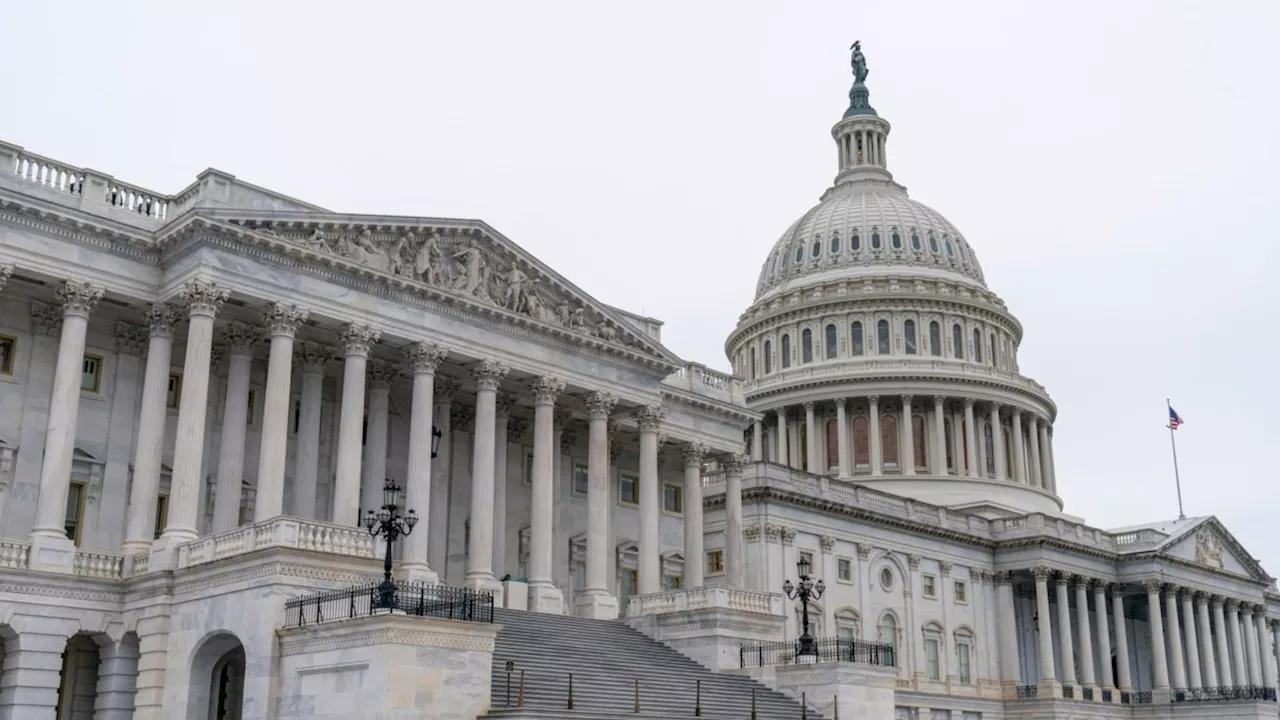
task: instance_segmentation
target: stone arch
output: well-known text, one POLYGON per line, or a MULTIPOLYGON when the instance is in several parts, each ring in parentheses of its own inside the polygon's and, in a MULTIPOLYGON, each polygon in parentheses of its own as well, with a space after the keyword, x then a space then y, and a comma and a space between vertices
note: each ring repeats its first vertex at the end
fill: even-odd
POLYGON ((871 554, 868 561, 875 587, 892 596, 905 595, 909 588, 910 576, 906 567, 893 553, 887 550, 877 550, 871 554), (886 592, 880 582, 880 571, 885 564, 890 565, 894 575, 894 586, 886 592))
POLYGON ((99 681, 102 661, 101 649, 110 649, 114 644, 108 636, 100 632, 80 631, 68 637, 62 655, 55 704, 57 716, 66 720, 93 720, 98 699, 99 681))
POLYGON ((239 638, 229 631, 216 631, 208 634, 198 643, 191 657, 187 709, 187 720, 241 720, 245 672, 245 649, 239 638))

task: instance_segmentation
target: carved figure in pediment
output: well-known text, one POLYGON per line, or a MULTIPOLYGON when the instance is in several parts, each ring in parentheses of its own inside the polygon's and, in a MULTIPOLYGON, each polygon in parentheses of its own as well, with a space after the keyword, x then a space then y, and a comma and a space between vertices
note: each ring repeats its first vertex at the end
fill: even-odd
POLYGON ((303 239, 302 242, 308 249, 329 253, 334 252, 330 246, 324 232, 318 228, 315 228, 311 235, 303 239))
POLYGON ((452 289, 468 295, 487 297, 488 293, 487 281, 489 273, 486 261, 481 250, 474 246, 466 246, 460 251, 454 254, 453 259, 461 265, 462 271, 454 280, 452 289))
POLYGON ((1196 562, 1203 565, 1219 568, 1223 568, 1223 552, 1221 544, 1216 535, 1208 529, 1199 531, 1195 538, 1196 548, 1196 562))
POLYGON ((448 260, 439 245, 437 238, 433 236, 417 247, 413 262, 414 274, 430 285, 437 287, 444 287, 452 284, 453 279, 448 260))
POLYGON ((596 328, 595 332, 596 336, 604 340, 613 342, 617 340, 617 330, 612 326, 602 321, 596 328))
POLYGON ((565 327, 573 329, 579 329, 585 327, 585 310, 580 307, 575 308, 570 305, 568 301, 563 301, 558 307, 556 313, 559 320, 565 327))
POLYGON ((393 272, 392 261, 386 250, 380 248, 373 238, 371 230, 367 228, 348 243, 347 248, 350 253, 346 255, 355 262, 383 272, 393 272))
POLYGON ((514 312, 521 313, 526 312, 527 298, 524 283, 528 280, 528 276, 517 267, 513 265, 508 272, 501 274, 501 281, 506 284, 501 296, 501 305, 505 308, 514 312))

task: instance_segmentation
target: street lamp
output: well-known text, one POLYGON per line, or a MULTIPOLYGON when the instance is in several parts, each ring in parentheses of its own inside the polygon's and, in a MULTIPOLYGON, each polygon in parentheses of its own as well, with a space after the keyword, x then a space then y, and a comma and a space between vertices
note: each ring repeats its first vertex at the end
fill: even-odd
POLYGON ((413 509, 409 509, 404 518, 397 514, 399 496, 402 488, 392 479, 386 479, 384 486, 384 503, 379 511, 368 510, 363 522, 372 537, 383 536, 386 544, 384 560, 384 579, 379 588, 379 597, 377 607, 392 609, 396 608, 396 584, 391 580, 392 562, 392 545, 398 538, 410 535, 419 518, 413 509))
POLYGON ((797 651, 797 662, 801 662, 802 657, 809 656, 816 660, 818 654, 813 638, 810 633, 810 624, 808 606, 810 600, 820 599, 825 589, 824 583, 821 579, 813 580, 810 576, 811 565, 807 556, 802 556, 797 565, 799 580, 799 586, 794 586, 790 580, 785 581, 783 588, 788 598, 792 600, 799 599, 802 605, 802 633, 799 639, 799 647, 797 651))

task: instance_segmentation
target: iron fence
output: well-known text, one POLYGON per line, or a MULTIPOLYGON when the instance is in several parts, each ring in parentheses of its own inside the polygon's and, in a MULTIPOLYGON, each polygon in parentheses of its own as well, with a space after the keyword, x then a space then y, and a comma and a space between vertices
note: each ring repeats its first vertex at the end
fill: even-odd
POLYGON ((494 622, 494 601, 492 593, 488 592, 419 583, 395 583, 394 592, 386 593, 380 582, 348 588, 317 593, 288 600, 285 605, 285 627, 289 628, 393 612, 398 612, 413 616, 430 617, 475 622, 494 622))
POLYGON ((1194 688, 1183 691, 1176 691, 1174 695, 1174 702, 1205 702, 1250 700, 1275 702, 1277 698, 1276 689, 1272 687, 1258 686, 1234 686, 1236 687, 1194 688))
POLYGON ((815 655, 801 656, 799 641, 768 642, 740 646, 740 668, 750 668, 811 662, 848 662, 889 667, 896 667, 894 645, 838 638, 813 639, 815 655))

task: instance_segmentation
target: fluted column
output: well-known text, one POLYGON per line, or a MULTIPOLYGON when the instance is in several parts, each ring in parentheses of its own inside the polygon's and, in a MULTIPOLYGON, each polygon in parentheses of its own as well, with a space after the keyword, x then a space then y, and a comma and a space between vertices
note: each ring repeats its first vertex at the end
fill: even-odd
POLYGON ((763 418, 752 423, 752 460, 755 462, 760 462, 765 460, 763 449, 763 418))
POLYGON ((1255 626, 1263 686, 1274 688, 1277 683, 1275 655, 1271 647, 1271 640, 1265 606, 1260 605, 1255 608, 1255 626))
POLYGON ((1228 599, 1225 604, 1227 615, 1227 624, 1231 648, 1231 656, 1233 660, 1233 676, 1237 686, 1249 685, 1252 681, 1248 672, 1246 660, 1247 651, 1244 645, 1241 632, 1239 606, 1238 602, 1233 599, 1228 599))
POLYGON ((839 398, 835 401, 837 412, 837 428, 838 436, 837 443, 839 470, 838 477, 847 478, 853 474, 850 443, 851 431, 847 411, 847 398, 839 398))
POLYGON ((70 569, 74 558, 74 545, 65 533, 66 510, 80 401, 85 346, 89 316, 103 296, 104 288, 73 279, 64 282, 56 293, 62 304, 62 326, 46 429, 35 525, 31 533, 32 551, 30 555, 33 569, 36 565, 70 569), (42 554, 37 547, 49 549, 42 554))
POLYGON ((426 342, 418 342, 409 348, 406 355, 413 381, 406 486, 406 507, 415 510, 421 520, 426 520, 426 527, 419 527, 405 540, 406 554, 400 566, 404 580, 433 584, 438 581, 438 575, 429 565, 430 524, 432 517, 432 448, 434 441, 434 410, 435 372, 448 355, 446 350, 426 342))
POLYGON ((1086 688, 1096 688, 1092 642, 1090 627, 1088 605, 1088 585, 1092 581, 1081 576, 1075 576, 1076 621, 1077 632, 1079 636, 1080 664, 1080 681, 1082 686, 1086 688))
POLYGON ((707 450, 705 446, 691 442, 683 451, 685 475, 684 530, 684 575, 683 584, 685 588, 703 587, 705 562, 702 490, 702 465, 707 450))
POLYGON ((993 439, 992 448, 995 473, 995 479, 1000 480, 1008 479, 1006 464, 1006 455, 1000 415, 1000 403, 992 403, 989 412, 989 420, 992 430, 993 439))
POLYGON ((1210 620, 1208 596, 1205 592, 1195 592, 1193 598, 1196 611, 1196 618, 1198 633, 1200 662, 1203 682, 1202 687, 1209 688, 1219 687, 1218 676, 1214 655, 1213 640, 1210 628, 1210 620))
POLYGON ((1199 647, 1196 624, 1196 616, 1193 606, 1193 592, 1183 587, 1179 592, 1183 628, 1185 657, 1187 668, 1187 682, 1189 688, 1201 688, 1205 686, 1202 679, 1199 647))
POLYGON ((816 474, 825 474, 826 470, 825 465, 821 460, 819 450, 819 437, 814 402, 804 402, 806 430, 806 441, 805 446, 807 468, 809 472, 816 474))
POLYGON ((1021 419, 1022 411, 1016 407, 1011 407, 1011 433, 1013 444, 1013 467, 1011 475, 1018 484, 1027 484, 1024 461, 1025 453, 1021 419))
MULTIPOLYGON (((332 352, 316 343, 304 343, 298 348, 297 361, 301 368, 301 387, 298 424, 295 439, 294 490, 293 513, 299 517, 307 519, 322 519, 317 513, 318 467, 325 364, 332 358, 332 352)), ((425 529, 419 531, 425 537, 425 529)))
POLYGON ((879 476, 883 474, 883 455, 880 412, 878 396, 872 395, 867 397, 869 405, 869 433, 868 441, 870 453, 871 472, 872 476, 879 476))
POLYGON ((1114 585, 1111 591, 1111 598, 1112 618, 1116 640, 1116 664, 1118 689, 1122 692, 1132 692, 1133 687, 1131 679, 1128 646, 1126 622, 1123 603, 1124 594, 1123 585, 1114 585))
MULTIPOLYGON (((968 476, 974 478, 981 477, 983 473, 979 465, 977 447, 979 433, 974 412, 974 400, 967 398, 964 400, 965 446, 966 460, 968 467, 968 476)), ((964 474, 957 468, 957 475, 964 474)))
POLYGON ((742 480, 742 474, 745 463, 741 456, 731 455, 721 460, 726 476, 725 517, 725 584, 730 587, 740 588, 745 587, 745 559, 743 539, 742 480))
POLYGON ((343 384, 339 425, 335 481, 332 499, 332 522, 341 525, 359 524, 361 460, 365 397, 365 377, 370 346, 379 340, 380 333, 364 325, 350 324, 343 329, 339 338, 343 353, 343 384))
POLYGON ((994 576, 997 609, 1000 679, 1005 686, 1016 686, 1018 682, 1019 657, 1015 619, 1016 615, 1011 576, 1010 572, 996 572, 994 576))
POLYGON ((1250 685, 1258 687, 1263 686, 1263 681, 1256 630, 1253 618, 1253 606, 1248 603, 1243 603, 1240 611, 1241 617, 1242 631, 1246 653, 1247 668, 1250 685))
POLYGON ((1057 492, 1056 483, 1056 465, 1054 459, 1051 428, 1046 423, 1043 433, 1042 462, 1044 465, 1044 472, 1047 474, 1049 490, 1055 493, 1057 492))
POLYGON ((386 471, 389 437, 390 386, 397 373, 396 368, 386 361, 374 359, 367 364, 367 388, 368 398, 366 415, 364 421, 364 436, 360 512, 361 518, 369 510, 377 511, 383 505, 383 492, 387 475, 386 471))
POLYGON ((1055 661, 1053 650, 1052 632, 1049 597, 1048 592, 1048 580, 1052 571, 1046 567, 1035 567, 1033 571, 1037 608, 1037 636, 1039 655, 1039 665, 1041 676, 1041 683, 1056 683, 1055 661))
POLYGON ((576 600, 580 615, 597 619, 617 619, 619 612, 618 600, 610 591, 607 576, 609 545, 608 530, 610 509, 609 494, 609 456, 608 425, 609 417, 617 402, 616 396, 602 392, 591 392, 587 398, 588 420, 588 475, 589 479, 588 496, 586 579, 585 589, 576 600))
POLYGON ((291 304, 274 303, 266 315, 270 338, 267 385, 265 394, 255 509, 255 520, 260 522, 283 514, 284 486, 290 405, 294 338, 301 323, 306 320, 308 313, 291 304))
POLYGON ((1063 685, 1075 685, 1077 681, 1076 669, 1074 660, 1073 637, 1070 614, 1068 587, 1069 579, 1065 574, 1059 574, 1056 581, 1057 598, 1057 620, 1059 631, 1059 641, 1063 681, 1063 685))
POLYGON ((476 383, 475 427, 473 436, 472 483, 470 522, 470 550, 467 557, 465 584, 469 588, 494 592, 496 597, 500 597, 502 588, 492 574, 493 508, 495 461, 496 395, 498 387, 509 371, 502 363, 484 360, 472 367, 472 375, 476 383))
POLYGON ((659 529, 660 505, 661 499, 658 474, 658 434, 664 415, 662 408, 647 405, 634 412, 640 432, 640 534, 638 571, 639 587, 637 592, 642 595, 661 591, 661 541, 659 529))
POLYGON ((1033 487, 1044 488, 1045 484, 1042 476, 1041 455, 1038 443, 1040 419, 1032 414, 1029 420, 1028 434, 1029 458, 1027 465, 1029 470, 1029 482, 1033 487))
POLYGON ((1166 654, 1164 624, 1161 607, 1161 598, 1162 582, 1152 580, 1142 583, 1147 594, 1149 619, 1149 629, 1152 646, 1151 650, 1152 656, 1153 678, 1154 690, 1168 691, 1170 687, 1170 682, 1166 654))
POLYGON ((244 461, 248 414, 248 401, 253 348, 261 338, 259 330, 240 323, 229 323, 224 332, 224 344, 227 360, 227 384, 223 409, 218 466, 213 505, 212 533, 217 534, 239 527, 244 478, 244 461))
POLYGON ((168 513, 168 523, 159 542, 165 552, 180 543, 197 538, 196 523, 200 493, 203 487, 202 474, 214 317, 230 292, 209 281, 197 279, 187 283, 178 294, 188 308, 188 326, 183 377, 179 407, 168 513))
POLYGON ((1172 670, 1170 679, 1172 688, 1176 690, 1185 690, 1187 686, 1186 673, 1181 638, 1179 630, 1178 605, 1176 595, 1177 589, 1173 586, 1169 586, 1164 593, 1165 606, 1164 610, 1166 627, 1165 636, 1169 646, 1169 652, 1172 663, 1172 670))
POLYGON ((914 438, 912 418, 912 405, 913 397, 905 394, 902 398, 902 405, 901 420, 899 428, 900 445, 899 452, 899 471, 904 475, 916 474, 914 447, 914 438))
POLYGON ((448 533, 450 522, 450 503, 451 481, 453 474, 453 448, 454 444, 452 399, 461 387, 461 382, 458 378, 436 374, 433 391, 433 423, 440 432, 437 456, 432 463, 429 507, 430 515, 426 515, 428 526, 427 541, 428 565, 440 578, 441 582, 447 582, 448 533))
POLYGON ((506 543, 508 535, 507 500, 509 486, 508 479, 508 454, 513 435, 513 422, 518 423, 523 421, 511 418, 511 411, 520 400, 516 393, 501 391, 496 396, 494 497, 493 504, 493 523, 494 533, 492 567, 495 577, 500 579, 508 574, 506 558, 506 543))
POLYGON ((948 475, 946 449, 947 443, 945 425, 945 410, 944 406, 945 398, 941 396, 934 396, 933 429, 934 433, 933 462, 935 475, 944 476, 948 475))
POLYGON ((1269 654, 1271 661, 1273 670, 1272 679, 1275 680, 1276 684, 1280 684, 1280 621, 1271 621, 1270 628, 1272 639, 1271 651, 1269 654))
POLYGON ((554 497, 554 415, 556 399, 565 387, 564 382, 554 377, 540 377, 532 385, 535 402, 531 507, 530 550, 528 565, 529 579, 529 607, 531 611, 558 614, 563 612, 563 594, 553 583, 552 562, 554 519, 553 513, 554 497))
POLYGON ((1093 585, 1094 615, 1098 640, 1098 655, 1101 672, 1101 687, 1105 689, 1114 689, 1116 685, 1111 660, 1112 652, 1108 621, 1107 584, 1096 580, 1093 585))
POLYGON ((790 460, 787 455, 786 434, 786 408, 779 408, 775 411, 776 421, 774 430, 775 434, 771 455, 771 461, 784 465, 790 465, 790 460))
POLYGON ((1232 687, 1236 685, 1234 670, 1229 645, 1229 634, 1224 613, 1224 599, 1220 596, 1215 595, 1210 597, 1210 603, 1214 626, 1214 638, 1216 643, 1217 657, 1217 667, 1221 687, 1232 687))
POLYGON ((155 536, 156 505, 165 434, 166 404, 173 334, 177 316, 173 307, 163 303, 152 304, 145 316, 149 326, 149 340, 136 447, 125 538, 122 549, 125 555, 148 551, 155 536))

